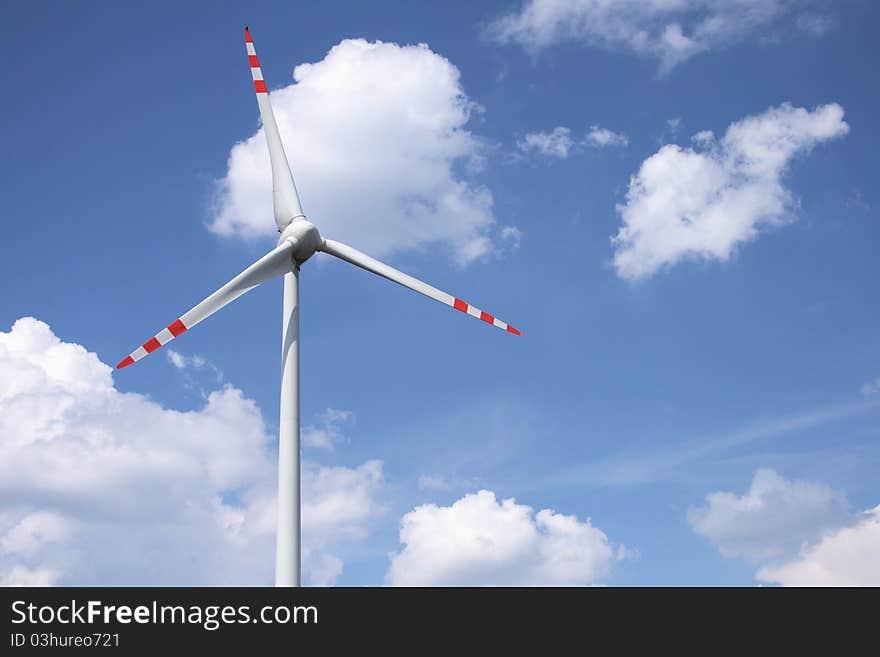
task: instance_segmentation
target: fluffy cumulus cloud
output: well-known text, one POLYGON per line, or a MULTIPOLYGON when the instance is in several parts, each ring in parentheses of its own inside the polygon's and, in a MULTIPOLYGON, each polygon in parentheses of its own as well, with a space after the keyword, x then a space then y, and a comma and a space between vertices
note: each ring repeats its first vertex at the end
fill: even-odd
POLYGON ((615 247, 614 265, 619 276, 629 280, 645 278, 684 259, 727 260, 738 245, 754 239, 763 230, 792 220, 793 195, 783 184, 783 177, 794 157, 811 150, 816 144, 843 136, 849 131, 842 106, 832 103, 810 110, 785 103, 731 124, 719 140, 708 130, 696 134, 691 148, 667 144, 645 161, 630 181, 625 203, 617 207, 623 224, 612 240, 615 247))
POLYGON ((789 586, 880 586, 880 505, 860 515, 854 524, 823 536, 818 543, 804 550, 797 558, 778 566, 769 566, 759 569, 757 579, 789 586))
MULTIPOLYGON (((449 249, 463 265, 492 251, 500 228, 494 223, 491 192, 471 180, 471 174, 482 166, 485 156, 482 141, 466 128, 472 114, 480 109, 464 92, 457 67, 424 45, 408 46, 350 38, 333 47, 321 61, 296 66, 293 73, 294 82, 272 91, 270 95, 279 128, 306 212, 325 235, 347 242, 377 257, 436 244, 449 249)), ((222 235, 250 238, 274 234, 270 168, 263 129, 231 148, 226 176, 221 182, 210 229, 222 235)))
MULTIPOLYGON (((257 406, 231 385, 209 393, 201 407, 186 413, 167 408, 144 396, 116 390, 111 368, 81 346, 61 341, 44 322, 25 317, 0 334, 0 584, 267 584, 273 580, 276 470, 272 443, 257 406)), ((382 485, 381 462, 371 461, 353 469, 306 464, 303 480, 303 520, 307 578, 316 583, 330 583, 343 567, 338 553, 350 536, 364 535, 380 508, 376 501, 382 485)))
POLYGON ((797 552, 800 548, 814 540, 825 530, 839 527, 847 522, 849 514, 844 496, 825 485, 808 482, 786 480, 771 469, 760 469, 755 474, 749 489, 742 497, 730 492, 713 492, 707 496, 705 505, 689 508, 688 519, 694 531, 708 539, 726 557, 743 557, 754 563, 777 559, 797 552))
POLYGON ((565 159, 583 147, 592 148, 603 148, 611 146, 628 146, 628 138, 625 134, 616 132, 594 124, 581 139, 573 137, 571 129, 561 126, 555 128, 548 132, 536 132, 528 133, 516 142, 519 154, 535 154, 545 157, 565 159))
POLYGON ((624 51, 657 59, 662 71, 667 71, 696 54, 716 49, 753 37, 764 37, 794 28, 809 35, 821 35, 831 27, 829 17, 805 9, 809 2, 790 0, 525 0, 519 8, 500 17, 488 26, 487 35, 498 42, 518 44, 533 53, 563 42, 579 42, 613 51, 624 51))
POLYGON ((759 580, 787 585, 878 585, 880 577, 880 506, 863 514, 852 514, 843 494, 819 483, 787 480, 773 470, 761 469, 756 472, 750 487, 743 495, 727 492, 715 492, 708 495, 703 506, 689 508, 688 519, 694 531, 710 540, 724 557, 743 558, 758 568, 756 576, 759 580))
POLYGON ((387 579, 390 584, 407 586, 438 585, 584 585, 597 581, 608 574, 614 560, 626 552, 622 547, 615 548, 604 533, 589 522, 545 509, 535 514, 532 508, 518 504, 513 499, 497 500, 494 492, 482 490, 478 493, 466 495, 446 508, 430 504, 417 507, 402 518, 400 533, 401 551, 392 554, 387 579))

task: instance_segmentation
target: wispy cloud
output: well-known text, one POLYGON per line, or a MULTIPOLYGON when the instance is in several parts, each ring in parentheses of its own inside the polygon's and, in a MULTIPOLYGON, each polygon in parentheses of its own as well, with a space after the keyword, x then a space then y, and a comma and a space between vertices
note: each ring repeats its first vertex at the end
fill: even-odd
POLYGON ((560 159, 566 159, 574 147, 576 142, 572 137, 570 128, 559 126, 547 132, 536 132, 528 133, 517 142, 517 147, 520 152, 526 154, 536 154, 546 157, 554 157, 560 159))
POLYGON ((803 12, 798 3, 782 0, 739 0, 735 2, 719 2, 715 0, 643 0, 639 2, 598 2, 594 0, 528 0, 489 24, 484 35, 498 43, 514 44, 534 53, 562 43, 575 42, 612 51, 621 51, 658 60, 663 74, 695 55, 715 50, 749 39, 772 39, 781 32, 798 32, 812 36, 820 36, 832 28, 833 20, 827 15, 803 12))
POLYGON ((880 395, 880 375, 872 381, 865 383, 861 388, 861 392, 864 397, 871 397, 875 396, 880 395))
MULTIPOLYGON (((176 369, 184 372, 189 371, 206 371, 212 373, 217 383, 222 383, 224 378, 222 370, 211 362, 202 356, 197 354, 189 356, 183 354, 168 347, 166 352, 166 356, 168 360, 176 369)), ((187 383, 190 388, 194 386, 193 378, 188 378, 187 383)))
POLYGON ((612 146, 619 146, 624 147, 628 145, 629 141, 627 135, 623 133, 619 133, 597 125, 593 125, 584 137, 583 143, 587 146, 597 148, 602 148, 612 146))
POLYGON ((417 483, 419 489, 424 491, 431 490, 435 491, 454 490, 476 490, 485 487, 485 483, 481 481, 478 477, 465 478, 446 476, 438 474, 426 474, 418 476, 417 483))
POLYGON ((566 159, 586 148, 626 147, 629 142, 628 136, 621 132, 616 132, 602 126, 593 124, 581 138, 576 137, 570 128, 563 126, 558 126, 549 131, 530 132, 517 141, 517 153, 513 156, 517 159, 527 155, 535 155, 545 158, 566 159))
POLYGON ((302 441, 305 446, 324 449, 332 449, 337 444, 345 440, 341 427, 351 419, 353 413, 349 410, 341 410, 328 407, 318 418, 318 423, 305 426, 302 431, 302 441))
POLYGON ((575 466, 562 470, 553 477, 555 482, 567 484, 616 485, 640 485, 671 478, 684 467, 730 450, 754 443, 769 441, 837 422, 880 409, 880 401, 863 401, 838 404, 819 409, 749 424, 732 431, 669 444, 666 440, 652 440, 651 444, 663 443, 662 449, 642 447, 642 442, 616 454, 589 464, 575 466))

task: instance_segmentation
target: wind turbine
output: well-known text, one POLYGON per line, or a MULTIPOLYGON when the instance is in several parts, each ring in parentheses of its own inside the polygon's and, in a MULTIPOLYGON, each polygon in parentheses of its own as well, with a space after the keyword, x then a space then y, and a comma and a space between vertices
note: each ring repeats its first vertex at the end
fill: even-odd
POLYGON ((155 335, 118 363, 117 369, 125 368, 158 349, 261 283, 283 275, 283 311, 281 389, 279 433, 279 456, 275 586, 299 586, 301 546, 300 499, 299 298, 299 269, 317 250, 332 255, 515 335, 522 335, 517 329, 460 299, 427 284, 340 242, 322 237, 316 227, 304 215, 275 120, 266 86, 249 30, 245 27, 245 39, 257 100, 269 151, 273 183, 274 215, 280 237, 276 247, 155 335))

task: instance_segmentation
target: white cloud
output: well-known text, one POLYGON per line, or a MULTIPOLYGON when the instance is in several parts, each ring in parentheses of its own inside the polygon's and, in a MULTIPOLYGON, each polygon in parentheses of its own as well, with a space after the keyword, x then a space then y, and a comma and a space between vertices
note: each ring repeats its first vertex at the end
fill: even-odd
POLYGON ((49 569, 41 568, 31 569, 21 566, 16 566, 6 572, 0 572, 0 586, 5 587, 17 586, 20 587, 44 587, 54 585, 57 579, 57 573, 49 569))
POLYGON ((500 252, 511 251, 518 249, 521 243, 523 234, 521 230, 513 226, 505 226, 500 232, 500 238, 501 244, 499 250, 500 252))
POLYGON ((846 500, 843 495, 827 486, 810 482, 786 480, 771 469, 759 469, 755 474, 749 490, 741 496, 728 492, 714 492, 707 495, 705 506, 689 508, 688 519, 694 531, 708 539, 723 556, 730 558, 742 557, 754 563, 765 562, 796 554, 799 549, 815 540, 826 530, 844 525, 849 519, 846 500))
MULTIPOLYGON (((306 213, 326 236, 343 240, 377 257, 434 244, 446 245, 463 265, 492 251, 496 228, 492 211, 493 197, 486 188, 469 182, 461 169, 480 169, 485 147, 466 127, 472 114, 481 109, 465 95, 456 66, 424 45, 408 46, 348 38, 332 48, 322 61, 298 65, 293 72, 295 82, 270 93, 275 114, 306 213)), ((211 229, 222 235, 249 238, 274 234, 271 177, 263 129, 231 149, 226 176, 221 182, 211 229)))
POLYGON ((310 585, 324 586, 333 584, 343 569, 343 561, 335 552, 346 547, 346 543, 352 541, 363 541, 372 528, 376 520, 384 514, 384 508, 378 500, 384 484, 383 463, 378 460, 370 460, 354 468, 341 466, 329 467, 307 462, 303 463, 302 482, 303 489, 302 516, 302 530, 305 543, 303 549, 304 568, 307 572, 310 585))
POLYGON ((694 134, 691 139, 696 144, 709 147, 714 143, 715 137, 714 132, 710 130, 704 130, 694 134))
POLYGON ((424 490, 446 490, 452 486, 443 475, 422 475, 418 477, 417 484, 419 489, 424 490))
POLYGON ((384 481, 382 461, 370 460, 355 468, 336 466, 332 467, 306 463, 303 468, 303 489, 309 491, 308 498, 304 495, 302 515, 303 531, 313 534, 315 542, 324 544, 341 536, 360 538, 365 537, 370 521, 383 511, 375 495, 384 481))
MULTIPOLYGON (((119 392, 114 386, 111 368, 81 346, 60 341, 43 321, 22 317, 9 332, 0 332, 0 582, 8 584, 170 584, 268 584, 273 579, 276 469, 273 444, 256 404, 230 385, 209 393, 201 407, 186 413, 166 408, 142 395, 119 392)), ((303 533, 307 581, 328 583, 343 566, 337 553, 351 536, 364 536, 380 507, 375 500, 382 487, 381 462, 370 461, 356 468, 326 467, 306 462, 303 475, 303 533)))
POLYGON ((392 555, 387 577, 389 584, 406 586, 457 585, 583 585, 595 582, 608 574, 613 561, 627 552, 614 549, 606 535, 587 520, 583 521, 545 509, 534 514, 532 508, 518 504, 512 499, 497 501, 494 492, 483 490, 477 493, 466 495, 446 508, 430 504, 417 507, 401 519, 400 538, 403 548, 392 555))
POLYGON ((526 154, 533 153, 548 157, 555 157, 561 159, 566 159, 575 145, 575 141, 572 137, 570 128, 559 126, 548 132, 535 132, 526 134, 524 138, 520 139, 517 143, 518 150, 526 154))
POLYGON ((614 263, 618 275, 629 280, 645 278, 686 258, 726 261, 738 245, 754 239, 763 229, 792 220, 793 195, 782 183, 783 176, 794 156, 810 151, 815 144, 845 135, 850 127, 843 121, 844 109, 835 102, 809 110, 786 103, 730 124, 723 138, 716 140, 710 131, 697 132, 694 148, 667 145, 643 162, 638 172, 631 178, 625 202, 617 207, 623 224, 612 240, 615 246, 614 263))
POLYGON ((203 372, 207 371, 213 374, 214 381, 218 384, 222 383, 224 378, 222 370, 214 364, 202 356, 195 354, 191 356, 187 356, 173 349, 169 348, 165 351, 168 361, 177 369, 184 373, 185 385, 189 388, 195 388, 195 380, 190 374, 191 371, 203 372))
POLYGON ((446 476, 439 474, 422 474, 417 479, 417 485, 420 490, 425 491, 474 490, 478 490, 486 485, 477 477, 468 477, 446 476))
POLYGON ((792 586, 880 586, 880 506, 860 514, 851 514, 842 493, 818 483, 786 480, 772 470, 763 469, 756 472, 750 488, 742 497, 725 491, 708 494, 705 506, 689 509, 688 518, 694 531, 708 538, 724 557, 741 557, 758 566, 757 580, 792 586))
POLYGON ((325 553, 313 559, 311 569, 311 580, 310 585, 315 586, 331 586, 341 574, 343 570, 343 562, 338 558, 333 555, 325 553))
POLYGON ((203 357, 198 355, 186 356, 170 348, 166 352, 167 359, 175 368, 180 369, 195 368, 197 369, 202 368, 208 365, 208 361, 203 357))
POLYGON ((302 441, 304 446, 327 449, 332 449, 335 444, 343 441, 342 427, 352 416, 352 411, 328 408, 319 416, 319 425, 307 425, 302 430, 302 441))
POLYGON ((169 361, 172 365, 178 369, 185 369, 187 365, 187 360, 182 354, 170 348, 166 351, 166 355, 169 361))
POLYGON ((720 48, 743 40, 772 34, 781 27, 788 29, 791 23, 806 34, 819 35, 828 30, 830 23, 826 17, 815 14, 800 14, 796 9, 799 3, 789 0, 628 0, 526 0, 520 8, 501 17, 489 26, 486 34, 498 42, 518 44, 533 53, 563 42, 578 42, 613 51, 623 51, 657 59, 664 72, 696 54, 720 48))
POLYGON ((880 376, 871 381, 866 383, 862 385, 861 392, 864 397, 869 397, 880 394, 880 376))
POLYGON ((880 505, 859 515, 854 525, 827 534, 816 544, 807 548, 795 559, 779 566, 765 566, 756 573, 759 580, 777 583, 788 586, 880 586, 880 505))
POLYGON ((584 144, 591 147, 600 148, 611 146, 619 146, 624 147, 628 145, 628 138, 626 134, 614 132, 606 128, 603 128, 597 125, 592 125, 584 139, 584 144))
POLYGON ((822 36, 834 27, 834 21, 831 17, 826 15, 805 13, 798 16, 796 21, 796 25, 801 31, 814 36, 822 36))
POLYGON ((676 442, 660 441, 661 447, 652 449, 638 443, 587 464, 575 464, 562 469, 553 480, 568 485, 619 486, 645 485, 651 483, 677 481, 688 472, 704 467, 709 461, 716 460, 732 450, 759 442, 770 444, 784 437, 798 434, 805 431, 836 424, 872 411, 877 406, 861 402, 840 403, 773 418, 765 418, 758 422, 747 422, 738 428, 714 434, 704 434, 676 442))
POLYGON ((0 554, 32 556, 36 554, 47 545, 60 542, 69 537, 72 529, 70 521, 58 514, 45 511, 37 511, 27 515, 0 537, 0 554))
POLYGON ((548 158, 567 159, 582 147, 595 148, 602 148, 612 146, 628 146, 628 137, 622 133, 617 133, 597 125, 592 125, 582 139, 575 139, 570 128, 562 126, 558 126, 548 132, 536 132, 528 133, 521 139, 517 140, 517 150, 524 155, 535 154, 548 158))

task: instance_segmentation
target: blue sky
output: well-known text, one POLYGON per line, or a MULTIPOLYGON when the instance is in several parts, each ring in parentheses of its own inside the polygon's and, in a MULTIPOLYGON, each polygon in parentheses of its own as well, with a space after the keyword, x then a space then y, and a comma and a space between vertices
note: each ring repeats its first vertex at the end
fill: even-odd
MULTIPOLYGON (((303 167, 287 144, 305 211, 324 233, 380 256, 395 266, 495 314, 524 331, 522 339, 502 333, 346 264, 317 256, 302 272, 302 417, 312 434, 323 428, 332 446, 303 448, 319 482, 346 476, 353 504, 367 505, 349 524, 317 521, 311 559, 335 572, 325 583, 564 583, 736 585, 799 582, 798 567, 833 553, 835 536, 864 530, 867 554, 877 556, 869 510, 879 505, 880 325, 875 289, 880 268, 875 155, 878 145, 875 10, 871 3, 765 3, 776 9, 716 15, 724 30, 699 30, 716 9, 696 0, 683 12, 575 13, 557 25, 529 24, 529 5, 498 3, 200 4, 19 6, 3 24, 5 95, 0 330, 9 333, 18 318, 35 317, 65 344, 78 344, 110 366, 274 245, 272 212, 245 217, 265 235, 217 229, 225 202, 221 182, 251 190, 229 167, 230 150, 259 129, 241 31, 249 23, 270 90, 293 86, 292 69, 309 61, 359 130, 338 129, 288 95, 292 116, 308 115, 319 157, 351 157, 388 189, 363 193, 357 173, 303 167), (679 184, 678 199, 707 181, 715 193, 749 184, 778 194, 782 210, 745 208, 754 223, 719 256, 711 235, 698 251, 685 246, 635 277, 615 264, 624 217, 649 225, 680 206, 661 204, 662 190, 679 184), (379 100, 350 93, 329 51, 348 38, 390 44, 389 50, 338 49, 388 86, 379 100), (793 147, 782 163, 751 174, 734 160, 767 131, 793 147), (571 533, 540 522, 543 508, 571 520, 572 549, 588 555, 561 574, 536 558, 571 533), (440 208, 407 224, 412 194, 433 208, 441 194, 463 193, 467 222, 440 208), (461 562, 436 564, 447 580, 418 579, 444 544, 431 538, 462 535, 461 562), (689 173, 675 161, 658 175, 660 191, 635 198, 631 180, 651 186, 645 160, 662 165, 678 151, 701 170, 689 173), (424 139, 371 120, 385 103, 418 126, 437 120, 424 139), (650 40, 679 24, 692 39, 673 51, 650 40), (791 546, 773 532, 781 518, 800 517, 791 546), (443 165, 437 179, 421 183, 422 170, 408 156, 443 165), (603 146, 585 140, 594 126, 619 136, 603 146), (484 533, 491 544, 523 544, 515 556, 479 545, 484 533), (727 132, 750 117, 766 118, 762 130, 727 132), (446 61, 436 80, 421 76, 420 63, 446 61), (456 256, 476 238, 484 249, 471 259, 456 256), (564 127, 562 152, 541 140, 564 127), (505 578, 510 568, 535 574, 529 582, 505 578), (532 509, 504 516, 502 499, 532 509), (424 534, 401 537, 401 518, 424 534), (650 34, 648 45, 634 46, 638 28, 650 34), (357 469, 378 461, 382 474, 357 469), (709 129, 714 141, 691 140, 709 129)), ((248 294, 172 344, 179 368, 162 351, 98 384, 121 396, 142 395, 157 418, 202 417, 209 394, 240 390, 236 411, 265 458, 240 478, 183 491, 157 485, 151 494, 181 508, 208 490, 235 512, 258 514, 247 496, 271 480, 278 402, 281 283, 275 280, 248 294)), ((64 491, 35 483, 20 494, 0 486, 0 564, 4 571, 56 583, 213 583, 192 565, 169 563, 189 534, 171 532, 164 544, 156 521, 155 570, 121 555, 124 507, 98 519, 87 494, 64 506, 64 491), (53 545, 83 546, 89 522, 102 526, 98 550, 118 554, 115 571, 59 556, 53 545), (45 516, 56 530, 27 530, 45 516)), ((271 540, 258 532, 213 557, 251 583, 270 583, 272 571, 235 558, 250 550, 272 560, 271 540)), ((12 380, 0 402, 14 418, 43 388, 16 395, 12 380)), ((47 358, 32 353, 6 364, 11 381, 22 358, 55 376, 47 358)), ((89 430, 124 442, 97 409, 89 430)), ((64 426, 83 402, 66 381, 64 426)), ((708 217, 709 195, 687 211, 681 225, 708 217)), ((10 446, 27 432, 7 422, 0 437, 10 446)), ((156 449, 157 462, 178 448, 167 436, 156 449)), ((148 423, 138 430, 139 450, 150 452, 148 423)), ((30 456, 9 446, 7 468, 30 456)), ((222 430, 202 447, 227 449, 222 430)), ((660 248, 640 241, 635 255, 660 248)))

